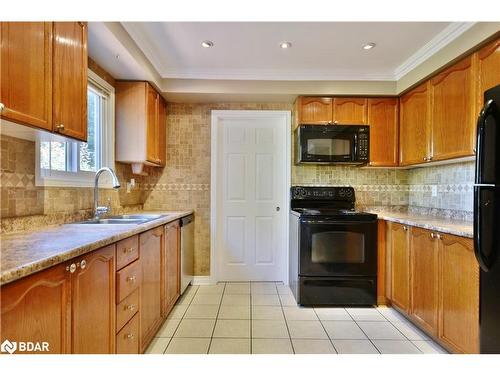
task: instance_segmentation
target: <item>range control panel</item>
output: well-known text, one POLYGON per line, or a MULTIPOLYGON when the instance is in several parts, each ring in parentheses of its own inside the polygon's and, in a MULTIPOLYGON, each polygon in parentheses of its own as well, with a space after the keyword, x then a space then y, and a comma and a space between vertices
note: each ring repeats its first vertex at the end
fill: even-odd
POLYGON ((326 201, 330 200, 334 201, 338 201, 355 202, 355 195, 354 188, 346 186, 347 187, 321 187, 299 186, 293 186, 291 189, 291 200, 321 200, 326 201))

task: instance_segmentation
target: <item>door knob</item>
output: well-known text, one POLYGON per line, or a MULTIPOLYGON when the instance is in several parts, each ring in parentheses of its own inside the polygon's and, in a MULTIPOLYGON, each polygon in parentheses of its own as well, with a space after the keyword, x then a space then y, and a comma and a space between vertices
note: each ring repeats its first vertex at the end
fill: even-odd
POLYGON ((280 207, 278 205, 276 208, 277 213, 278 212, 280 211, 280 207))

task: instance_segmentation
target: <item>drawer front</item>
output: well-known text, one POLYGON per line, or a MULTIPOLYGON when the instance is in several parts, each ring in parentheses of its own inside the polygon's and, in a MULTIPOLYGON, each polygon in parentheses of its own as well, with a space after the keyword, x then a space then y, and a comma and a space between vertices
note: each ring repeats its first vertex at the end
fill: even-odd
POLYGON ((119 331, 134 315, 139 309, 139 289, 137 289, 133 292, 127 297, 117 306, 116 315, 116 330, 119 331))
POLYGON ((117 272, 117 303, 121 302, 124 298, 128 296, 139 287, 141 280, 141 271, 139 261, 136 261, 117 272))
POLYGON ((129 238, 119 241, 117 244, 116 269, 119 270, 124 267, 131 263, 139 258, 139 241, 138 234, 129 238))
POLYGON ((139 354, 139 314, 137 313, 118 333, 116 336, 116 354, 139 354))

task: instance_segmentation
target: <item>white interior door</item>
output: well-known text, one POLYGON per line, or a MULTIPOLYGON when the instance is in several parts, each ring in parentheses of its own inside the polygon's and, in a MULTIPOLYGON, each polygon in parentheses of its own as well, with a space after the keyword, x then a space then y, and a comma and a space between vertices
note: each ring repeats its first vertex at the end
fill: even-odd
POLYGON ((283 280, 283 271, 287 261, 286 256, 284 221, 286 220, 284 205, 288 200, 288 192, 286 157, 287 133, 286 116, 256 114, 251 111, 236 111, 243 112, 241 116, 219 117, 217 121, 216 200, 216 221, 215 225, 216 239, 215 256, 217 260, 217 278, 221 281, 272 281, 283 280))

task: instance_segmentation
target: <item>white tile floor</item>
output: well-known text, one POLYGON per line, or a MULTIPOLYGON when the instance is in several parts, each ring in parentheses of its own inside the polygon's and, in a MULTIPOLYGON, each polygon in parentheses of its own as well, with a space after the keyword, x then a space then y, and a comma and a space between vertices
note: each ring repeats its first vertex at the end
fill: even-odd
POLYGON ((211 286, 193 286, 188 289, 176 305, 148 349, 146 353, 159 354, 334 354, 381 354, 446 353, 442 348, 393 309, 385 307, 373 308, 350 308, 298 307, 289 288, 279 283, 221 283, 211 286))

